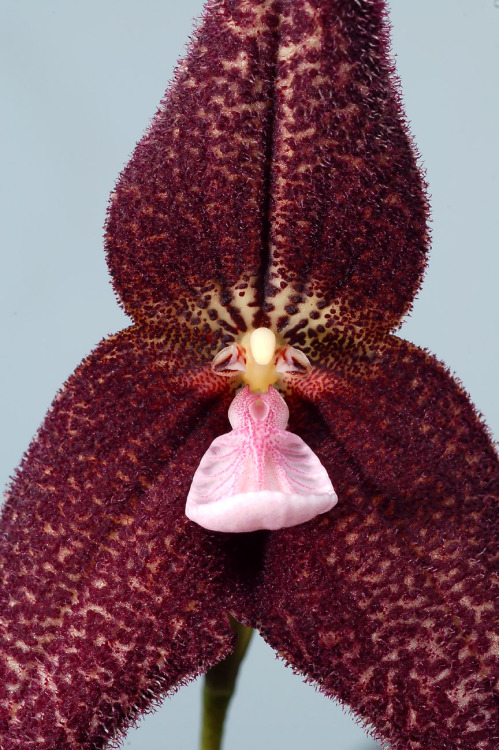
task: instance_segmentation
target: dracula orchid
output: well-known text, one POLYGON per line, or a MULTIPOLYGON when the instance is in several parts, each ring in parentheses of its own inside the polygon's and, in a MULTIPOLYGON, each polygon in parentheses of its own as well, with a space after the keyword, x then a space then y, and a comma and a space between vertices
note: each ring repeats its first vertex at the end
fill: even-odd
POLYGON ((228 616, 257 630, 278 653, 326 694, 348 705, 394 750, 494 750, 498 745, 493 563, 498 464, 490 439, 462 389, 436 359, 393 334, 420 287, 428 246, 427 201, 390 61, 384 0, 209 0, 201 25, 148 132, 139 143, 112 196, 107 223, 107 257, 116 291, 134 325, 104 340, 77 369, 53 403, 12 484, 2 517, 0 636, 0 745, 3 750, 92 750, 105 747, 156 700, 184 681, 209 670, 236 648, 228 616))

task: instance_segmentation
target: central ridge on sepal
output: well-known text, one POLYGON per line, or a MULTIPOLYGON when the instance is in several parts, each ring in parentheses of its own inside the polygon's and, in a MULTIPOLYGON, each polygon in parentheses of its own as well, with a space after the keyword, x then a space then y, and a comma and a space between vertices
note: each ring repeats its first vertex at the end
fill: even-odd
POLYGON ((260 328, 245 336, 240 345, 231 345, 220 352, 213 361, 212 369, 222 375, 240 375, 249 384, 240 391, 232 402, 228 414, 232 431, 215 439, 203 457, 195 473, 186 503, 186 516, 208 530, 227 532, 247 532, 262 529, 274 530, 300 524, 330 510, 337 502, 337 497, 326 470, 319 459, 300 437, 286 430, 289 414, 288 406, 273 385, 283 372, 305 372, 311 367, 305 355, 289 346, 276 349, 276 337, 270 329, 260 328))

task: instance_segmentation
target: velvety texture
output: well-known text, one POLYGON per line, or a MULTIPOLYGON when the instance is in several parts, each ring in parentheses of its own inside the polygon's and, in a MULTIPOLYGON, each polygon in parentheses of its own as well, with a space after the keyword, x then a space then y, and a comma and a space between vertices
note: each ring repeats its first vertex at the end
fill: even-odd
POLYGON ((497 648, 494 644, 494 568, 498 463, 490 439, 462 390, 438 361, 390 334, 410 305, 421 278, 427 248, 426 201, 389 57, 384 2, 378 0, 211 0, 186 58, 149 129, 120 178, 111 202, 107 230, 108 260, 116 289, 136 325, 104 341, 80 366, 57 397, 14 478, 3 513, 0 540, 0 746, 6 750, 99 750, 157 699, 221 659, 234 647, 226 612, 255 627, 298 670, 349 706, 396 750, 495 750, 499 741, 493 680, 497 675, 497 648), (206 531, 185 518, 185 502, 194 472, 213 439, 229 430, 227 411, 240 380, 211 372, 210 359, 224 345, 259 324, 274 327, 282 342, 297 346, 312 359, 311 372, 285 375, 281 384, 290 412, 290 429, 309 444, 326 468, 339 497, 338 506, 308 523, 270 533, 226 534, 206 531))
MULTIPOLYGON (((387 52, 387 32, 383 25, 383 2, 248 0, 212 3, 191 49, 151 126, 122 175, 111 203, 108 227, 108 261, 125 309, 136 319, 153 319, 172 342, 193 330, 209 350, 230 340, 246 326, 273 325, 293 344, 306 325, 324 335, 324 328, 341 328, 355 320, 391 328, 408 308, 421 278, 426 250, 425 201, 387 52)), ((305 353, 314 353, 315 345, 305 342, 305 353)))

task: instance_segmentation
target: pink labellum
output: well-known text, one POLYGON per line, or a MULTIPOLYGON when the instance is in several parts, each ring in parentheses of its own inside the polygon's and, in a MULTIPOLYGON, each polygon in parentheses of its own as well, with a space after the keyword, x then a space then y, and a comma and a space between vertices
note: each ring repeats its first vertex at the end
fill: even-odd
POLYGON ((300 437, 285 430, 290 415, 285 401, 271 385, 266 393, 252 393, 247 386, 233 399, 228 416, 233 430, 215 439, 203 457, 193 479, 186 503, 186 515, 193 521, 210 530, 228 532, 246 532, 262 529, 278 529, 301 524, 331 509, 337 502, 337 497, 328 475, 318 458, 300 437))

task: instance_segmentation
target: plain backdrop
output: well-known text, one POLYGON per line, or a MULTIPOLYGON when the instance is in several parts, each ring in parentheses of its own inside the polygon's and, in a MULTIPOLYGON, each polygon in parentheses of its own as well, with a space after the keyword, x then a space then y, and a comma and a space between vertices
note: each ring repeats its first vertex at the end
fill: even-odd
MULTIPOLYGON (((102 337, 127 325, 109 284, 102 246, 102 229, 109 192, 155 110, 202 5, 201 0, 43 0, 0 0, 1 151, 1 365, 0 410, 3 444, 0 453, 0 478, 5 485, 61 383, 102 337)), ((493 0, 392 0, 393 44, 408 117, 427 171, 433 212, 433 248, 424 286, 400 335, 429 350, 455 371, 496 435, 499 431, 499 411, 495 390, 498 370, 497 309, 499 202, 498 92, 499 70, 499 9, 493 0)), ((299 750, 372 750, 375 746, 352 719, 279 662, 262 640, 254 639, 227 726, 225 750, 299 750)), ((197 744, 200 682, 184 688, 123 741, 129 750, 193 750, 197 744)))

